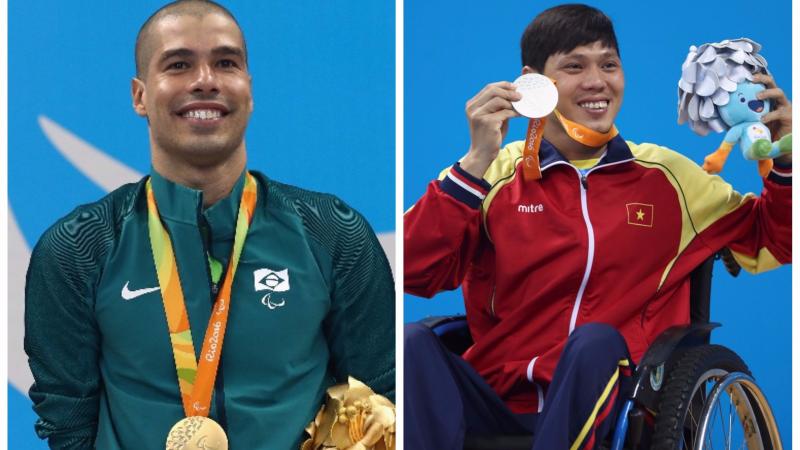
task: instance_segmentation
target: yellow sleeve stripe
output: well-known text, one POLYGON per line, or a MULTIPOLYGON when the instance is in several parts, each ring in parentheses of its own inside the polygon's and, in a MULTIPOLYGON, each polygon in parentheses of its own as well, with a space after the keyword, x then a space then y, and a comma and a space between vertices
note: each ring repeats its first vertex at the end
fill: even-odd
POLYGON ((594 424, 597 415, 602 405, 603 405, 613 389, 619 377, 619 367, 617 367, 594 407, 592 412, 582 428, 577 438, 570 448, 570 450, 577 450, 583 442, 594 424))
POLYGON ((754 257, 733 251, 731 252, 738 263, 749 273, 756 274, 774 269, 780 266, 781 264, 771 253, 766 247, 760 249, 756 257, 754 257))
POLYGON ((483 178, 491 185, 491 188, 483 201, 481 206, 484 228, 487 238, 491 241, 491 237, 488 233, 488 228, 486 222, 487 213, 492 201, 500 189, 514 180, 516 176, 516 166, 521 159, 524 146, 524 141, 516 141, 510 143, 500 150, 497 157, 490 166, 483 178))
POLYGON ((453 166, 448 166, 448 167, 444 169, 440 172, 438 178, 436 178, 440 181, 444 180, 444 179, 449 173, 452 167, 453 166))

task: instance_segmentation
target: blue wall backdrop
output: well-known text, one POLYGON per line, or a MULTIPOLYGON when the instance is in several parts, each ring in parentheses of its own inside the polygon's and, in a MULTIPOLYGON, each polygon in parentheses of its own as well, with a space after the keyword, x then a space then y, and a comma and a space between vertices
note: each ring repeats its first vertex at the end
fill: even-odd
MULTIPOLYGON (((108 174, 119 184, 149 171, 149 149, 146 121, 132 113, 129 82, 134 73, 133 50, 137 29, 164 1, 83 1, 79 2, 10 0, 8 6, 9 30, 9 195, 10 201, 9 254, 9 449, 47 448, 33 433, 34 416, 26 393, 31 381, 22 347, 23 283, 30 249, 48 226, 77 205, 99 199, 111 187, 108 174)), ((256 107, 246 136, 251 166, 278 180, 314 190, 335 193, 366 215, 393 260, 395 185, 394 84, 394 3, 368 0, 345 2, 268 2, 221 0, 239 20, 247 38, 256 107)))
MULTIPOLYGON (((405 31, 404 56, 405 83, 404 116, 404 208, 408 208, 423 194, 428 182, 468 151, 469 135, 464 111, 465 103, 489 82, 515 79, 520 73, 519 39, 528 22, 538 13, 561 2, 512 0, 501 2, 404 0, 405 31)), ((624 138, 637 142, 653 142, 678 150, 697 162, 719 145, 722 135, 697 136, 686 126, 677 126, 677 80, 689 46, 745 36, 761 43, 773 75, 785 92, 791 92, 791 2, 785 0, 754 4, 750 1, 676 1, 664 2, 591 1, 614 20, 626 77, 626 93, 617 124, 624 138)), ((724 325, 713 334, 713 341, 732 347, 748 363, 775 410, 785 445, 791 446, 791 267, 785 267, 756 277, 744 273, 733 280, 718 263, 715 271, 711 317, 724 325)), ((432 300, 406 296, 404 321, 413 321, 429 315, 451 314, 464 311, 460 292, 441 293, 432 300)), ((754 164, 739 157, 736 150, 730 159, 722 176, 741 192, 760 192, 761 186, 754 164)), ((524 139, 526 120, 513 119, 506 141, 524 139)))

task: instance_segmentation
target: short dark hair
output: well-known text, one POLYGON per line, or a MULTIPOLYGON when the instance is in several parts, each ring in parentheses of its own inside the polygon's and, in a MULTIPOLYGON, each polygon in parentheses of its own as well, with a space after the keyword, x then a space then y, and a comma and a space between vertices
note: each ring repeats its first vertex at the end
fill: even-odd
POLYGON ((527 27, 521 39, 521 54, 523 66, 528 66, 541 73, 548 57, 558 53, 568 53, 577 47, 599 41, 606 46, 619 52, 616 36, 610 18, 601 11, 593 7, 582 4, 565 4, 548 9, 539 14, 527 27))
POLYGON ((137 35, 135 46, 135 54, 136 76, 141 79, 151 57, 152 49, 147 46, 145 42, 151 27, 160 19, 169 16, 193 15, 198 16, 202 16, 213 13, 219 13, 231 19, 236 25, 241 35, 244 53, 245 64, 247 60, 247 49, 244 34, 238 22, 231 12, 223 6, 211 0, 176 0, 160 8, 149 17, 140 28, 137 35))

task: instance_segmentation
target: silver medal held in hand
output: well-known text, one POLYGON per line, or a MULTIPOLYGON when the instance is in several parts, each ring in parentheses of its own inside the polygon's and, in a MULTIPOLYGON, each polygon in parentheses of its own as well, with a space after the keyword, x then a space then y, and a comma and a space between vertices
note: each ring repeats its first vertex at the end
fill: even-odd
POLYGON ((547 77, 541 74, 529 73, 518 77, 513 83, 516 87, 516 91, 522 96, 521 100, 512 103, 512 105, 517 112, 523 116, 530 118, 541 118, 547 116, 555 109, 558 99, 558 92, 553 82, 547 77))

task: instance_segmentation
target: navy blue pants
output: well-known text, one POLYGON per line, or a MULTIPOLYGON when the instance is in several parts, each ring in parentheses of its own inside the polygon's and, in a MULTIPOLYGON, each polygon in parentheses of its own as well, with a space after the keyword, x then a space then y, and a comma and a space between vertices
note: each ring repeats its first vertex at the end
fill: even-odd
POLYGON ((629 353, 623 337, 612 326, 596 323, 586 324, 575 329, 568 340, 546 394, 543 408, 540 414, 518 415, 511 412, 500 398, 475 370, 465 361, 445 348, 434 333, 424 325, 413 323, 405 325, 404 343, 404 448, 418 450, 462 450, 465 435, 534 434, 534 450, 555 449, 592 449, 612 434, 617 414, 621 408, 630 378, 629 353))

